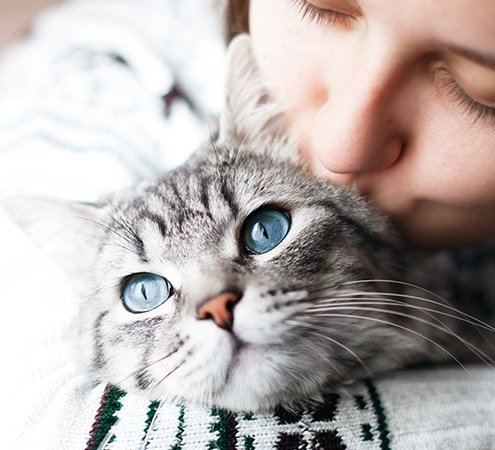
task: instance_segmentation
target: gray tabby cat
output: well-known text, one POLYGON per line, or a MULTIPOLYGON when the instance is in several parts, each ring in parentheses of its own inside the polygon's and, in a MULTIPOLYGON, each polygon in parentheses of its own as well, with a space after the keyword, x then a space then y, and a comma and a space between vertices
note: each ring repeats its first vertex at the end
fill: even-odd
POLYGON ((421 276, 426 270, 425 263, 404 247, 384 219, 353 193, 315 178, 299 166, 295 147, 284 133, 278 109, 267 101, 266 91, 256 73, 247 37, 240 37, 231 48, 227 104, 218 139, 203 146, 186 164, 151 183, 147 182, 95 205, 46 200, 19 200, 10 204, 20 222, 27 228, 43 228, 47 222, 57 245, 55 252, 77 279, 84 297, 78 325, 79 349, 84 366, 102 379, 130 391, 139 392, 152 399, 196 403, 240 410, 268 410, 278 405, 290 406, 305 400, 318 401, 327 389, 337 389, 363 376, 428 361, 448 361, 467 352, 480 353, 461 336, 466 322, 474 322, 415 284, 436 289, 432 277, 421 276))

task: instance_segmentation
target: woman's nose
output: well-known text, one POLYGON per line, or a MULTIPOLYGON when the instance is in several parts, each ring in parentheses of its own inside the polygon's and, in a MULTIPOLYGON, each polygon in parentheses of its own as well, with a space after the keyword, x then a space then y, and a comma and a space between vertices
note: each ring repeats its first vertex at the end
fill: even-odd
POLYGON ((349 78, 341 78, 340 81, 329 87, 326 101, 318 111, 313 126, 311 147, 313 155, 327 170, 334 174, 347 175, 354 175, 383 170, 394 164, 401 156, 405 145, 404 112, 400 107, 397 95, 402 95, 394 80, 375 69, 376 76, 371 72, 361 72, 349 78))

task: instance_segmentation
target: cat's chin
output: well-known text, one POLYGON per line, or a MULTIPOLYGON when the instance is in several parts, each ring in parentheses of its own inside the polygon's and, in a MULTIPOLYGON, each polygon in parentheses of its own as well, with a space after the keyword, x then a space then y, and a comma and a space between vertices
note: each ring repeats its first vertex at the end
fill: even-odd
MULTIPOLYGON (((165 381, 141 392, 155 400, 169 402, 177 402, 202 406, 222 408, 234 411, 271 412, 278 406, 291 407, 304 400, 319 398, 324 379, 315 374, 302 373, 301 368, 293 357, 276 348, 268 348, 254 344, 241 343, 233 339, 223 341, 224 349, 230 345, 232 352, 225 351, 218 358, 215 364, 209 366, 211 370, 209 373, 205 371, 205 367, 194 369, 189 368, 183 372, 179 369, 165 381)), ((125 388, 135 389, 135 386, 121 386, 125 388)))
MULTIPOLYGON (((271 349, 251 344, 244 343, 235 348, 224 385, 213 393, 207 402, 201 402, 207 406, 213 406, 238 411, 251 411, 265 412, 273 410, 279 406, 291 407, 296 403, 310 398, 319 399, 325 377, 319 375, 314 371, 313 374, 303 373, 294 360, 292 355, 288 355, 276 348, 271 349)), ((195 402, 200 399, 191 398, 189 400, 195 402)))

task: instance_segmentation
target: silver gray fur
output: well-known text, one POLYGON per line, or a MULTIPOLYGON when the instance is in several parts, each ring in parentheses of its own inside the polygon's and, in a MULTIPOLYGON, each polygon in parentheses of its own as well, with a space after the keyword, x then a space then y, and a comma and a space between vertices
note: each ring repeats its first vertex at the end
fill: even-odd
POLYGON ((230 50, 229 94, 217 141, 205 144, 186 164, 156 180, 115 195, 99 205, 68 204, 64 202, 37 200, 23 204, 31 214, 15 213, 26 228, 42 227, 40 216, 64 217, 50 239, 60 243, 54 251, 75 276, 84 296, 78 327, 78 343, 83 365, 102 379, 153 399, 204 404, 240 410, 266 410, 279 405, 291 405, 306 400, 318 401, 325 390, 339 388, 358 378, 427 361, 453 361, 453 354, 478 353, 463 341, 462 330, 474 329, 469 319, 414 284, 438 291, 432 276, 428 278, 424 260, 405 248, 384 219, 355 194, 315 178, 299 166, 294 144, 284 135, 282 119, 275 105, 268 103, 265 89, 255 70, 247 36, 237 39, 230 50), (247 215, 267 204, 288 210, 293 224, 287 237, 270 252, 260 255, 246 253, 239 234, 247 215), (132 274, 149 272, 169 279, 175 294, 159 308, 143 314, 132 314, 122 305, 121 292, 124 281, 132 274), (217 326, 213 320, 199 318, 197 308, 203 301, 229 289, 242 295, 233 312, 233 325, 230 331, 217 326))

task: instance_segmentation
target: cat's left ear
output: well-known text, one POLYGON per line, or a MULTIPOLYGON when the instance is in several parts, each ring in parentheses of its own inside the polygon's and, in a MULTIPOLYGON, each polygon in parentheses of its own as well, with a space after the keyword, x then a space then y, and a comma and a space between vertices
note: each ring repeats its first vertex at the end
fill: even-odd
POLYGON ((66 200, 44 197, 12 196, 1 199, 1 206, 19 227, 30 237, 33 242, 63 267, 71 276, 76 277, 76 281, 83 279, 92 263, 98 247, 98 243, 105 231, 104 222, 106 214, 102 208, 94 204, 74 202, 66 200))
POLYGON ((267 147, 264 144, 289 140, 286 130, 285 118, 282 109, 273 99, 270 95, 266 84, 259 72, 252 49, 251 38, 246 34, 241 34, 232 40, 228 48, 227 60, 226 96, 224 109, 220 118, 219 131, 219 142, 252 148, 267 147))

